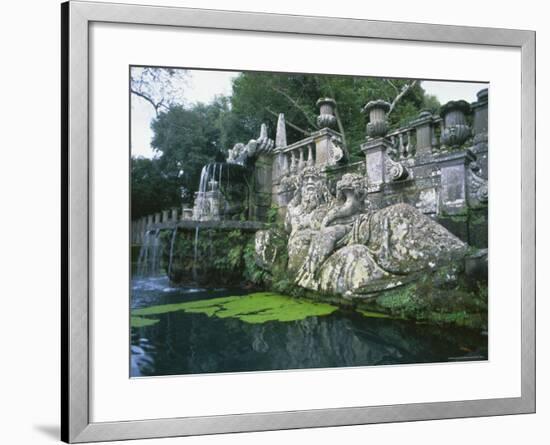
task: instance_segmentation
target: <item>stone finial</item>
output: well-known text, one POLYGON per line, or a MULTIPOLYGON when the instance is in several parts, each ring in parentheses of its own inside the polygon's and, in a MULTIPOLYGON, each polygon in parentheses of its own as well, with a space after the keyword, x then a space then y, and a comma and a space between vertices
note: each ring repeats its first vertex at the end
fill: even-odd
POLYGON ((263 140, 268 138, 267 126, 264 122, 263 124, 262 122, 260 130, 260 135, 258 139, 259 140, 263 140))
POLYGON ((391 106, 388 102, 381 100, 374 101, 370 101, 363 107, 362 112, 366 114, 368 113, 369 121, 366 128, 368 137, 373 138, 385 136, 389 128, 386 117, 386 113, 390 110, 391 106))
POLYGON ((321 98, 317 100, 316 104, 320 109, 320 114, 317 118, 317 124, 322 128, 328 127, 329 128, 335 128, 337 121, 335 115, 336 102, 330 98, 321 98))
POLYGON ((279 148, 287 146, 286 126, 284 113, 280 113, 278 117, 277 128, 276 132, 275 147, 279 148))
POLYGON ((471 133, 470 128, 466 121, 466 115, 472 111, 469 103, 463 100, 458 101, 451 101, 442 106, 440 112, 441 116, 444 120, 444 128, 441 137, 442 144, 452 147, 457 147, 463 144, 467 140, 471 133))

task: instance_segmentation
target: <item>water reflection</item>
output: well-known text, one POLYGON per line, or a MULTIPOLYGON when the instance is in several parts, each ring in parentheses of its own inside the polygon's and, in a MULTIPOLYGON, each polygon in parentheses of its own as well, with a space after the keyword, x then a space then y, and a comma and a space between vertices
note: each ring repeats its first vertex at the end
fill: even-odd
MULTIPOLYGON (((397 320, 366 318, 356 312, 339 310, 328 316, 307 318, 299 321, 252 324, 229 318, 224 319, 198 314, 175 312, 158 315, 160 321, 155 325, 132 329, 131 342, 131 376, 144 376, 291 369, 438 362, 453 360, 478 360, 487 358, 487 337, 478 332, 459 328, 424 325, 397 320)), ((248 293, 245 289, 211 290, 192 288, 171 288, 166 278, 138 279, 133 284, 132 308, 248 293)))

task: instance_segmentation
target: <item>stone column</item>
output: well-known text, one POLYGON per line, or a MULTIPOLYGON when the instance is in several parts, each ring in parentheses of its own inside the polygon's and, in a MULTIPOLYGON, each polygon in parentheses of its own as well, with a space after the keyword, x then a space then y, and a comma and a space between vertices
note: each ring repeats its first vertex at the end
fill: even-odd
POLYGON ((317 123, 320 128, 330 128, 334 129, 337 125, 337 120, 335 114, 336 103, 334 99, 328 98, 319 98, 316 104, 320 109, 320 113, 317 119, 317 123))
POLYGON ((186 206, 188 205, 184 203, 181 207, 181 213, 180 220, 184 221, 185 220, 192 219, 193 213, 193 209, 186 206))
POLYGON ((413 120, 410 125, 416 130, 416 156, 428 155, 432 153, 433 133, 433 116, 431 112, 427 111, 422 111, 419 115, 417 119, 413 120))
POLYGON ((161 223, 161 213, 156 213, 154 216, 154 224, 157 224, 161 223))
POLYGON ((366 127, 368 138, 376 138, 385 136, 389 128, 386 117, 386 113, 390 110, 391 105, 389 103, 382 100, 377 100, 375 101, 370 101, 363 107, 362 112, 369 115, 369 121, 366 127))
POLYGON ((177 222, 178 218, 178 210, 177 208, 173 208, 171 211, 171 221, 173 222, 177 222))
POLYGON ((441 137, 441 144, 450 147, 459 147, 467 140, 471 133, 470 128, 467 124, 465 115, 471 112, 470 104, 463 100, 458 101, 451 101, 442 106, 441 111, 441 116, 444 121, 444 128, 441 137))
POLYGON ((271 206, 272 196, 272 171, 273 157, 269 154, 261 154, 256 160, 253 174, 254 180, 253 185, 254 183, 254 207, 252 215, 253 220, 264 221, 267 219, 267 213, 271 206))
POLYGON ((295 152, 293 149, 290 153, 291 158, 290 167, 290 172, 294 174, 295 173, 297 173, 298 167, 295 152))
POLYGON ((148 215, 147 218, 147 225, 148 227, 154 224, 154 215, 148 215))
POLYGON ((485 179, 488 179, 488 89, 486 88, 479 91, 477 94, 478 101, 472 104, 473 114, 474 112, 473 127, 473 145, 472 150, 476 157, 476 163, 479 170, 476 173, 485 179))
POLYGON ((163 210, 162 213, 162 223, 166 223, 169 222, 169 210, 163 210))
POLYGON ((314 166, 315 162, 313 155, 313 148, 311 144, 309 144, 307 148, 308 150, 307 158, 307 162, 306 164, 308 167, 313 166, 314 166))
POLYGON ((299 156, 298 167, 298 171, 302 171, 303 170, 305 166, 304 153, 304 147, 300 147, 299 150, 299 156))

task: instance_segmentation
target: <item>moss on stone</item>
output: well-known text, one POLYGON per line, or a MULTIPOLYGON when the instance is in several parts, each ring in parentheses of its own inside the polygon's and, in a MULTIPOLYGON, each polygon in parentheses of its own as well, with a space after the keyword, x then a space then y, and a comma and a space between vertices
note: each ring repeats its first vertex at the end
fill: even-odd
POLYGON ((336 306, 327 304, 307 301, 269 292, 260 292, 247 295, 224 297, 212 299, 154 306, 133 310, 132 316, 146 316, 163 314, 178 311, 183 311, 189 313, 199 313, 220 318, 235 318, 245 322, 254 324, 274 321, 287 322, 301 320, 311 316, 321 316, 328 315, 337 310, 336 306))
POLYGON ((487 329, 487 284, 478 284, 476 288, 467 288, 463 282, 458 282, 453 288, 444 288, 437 286, 437 274, 430 274, 412 283, 379 293, 371 299, 357 302, 358 306, 357 312, 380 313, 396 318, 401 318, 424 322, 440 324, 451 324, 478 329, 487 329))

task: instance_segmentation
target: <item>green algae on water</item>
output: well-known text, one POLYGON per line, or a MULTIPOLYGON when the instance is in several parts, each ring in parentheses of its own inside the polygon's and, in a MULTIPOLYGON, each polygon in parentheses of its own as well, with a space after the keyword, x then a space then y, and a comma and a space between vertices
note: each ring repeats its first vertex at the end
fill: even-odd
POLYGON ((153 306, 132 311, 132 316, 139 317, 163 314, 178 311, 183 311, 189 313, 198 313, 221 318, 235 318, 247 323, 256 324, 271 321, 287 322, 301 320, 313 316, 321 316, 328 315, 336 311, 338 307, 325 303, 313 302, 290 297, 279 294, 267 292, 259 292, 242 296, 233 296, 179 303, 153 306))
POLYGON ((370 318, 395 318, 390 315, 378 312, 369 311, 360 309, 357 309, 357 313, 358 312, 364 316, 370 318))
POLYGON ((133 327, 137 328, 149 326, 153 325, 159 322, 159 319, 148 318, 137 316, 131 316, 130 324, 132 328, 133 327))

